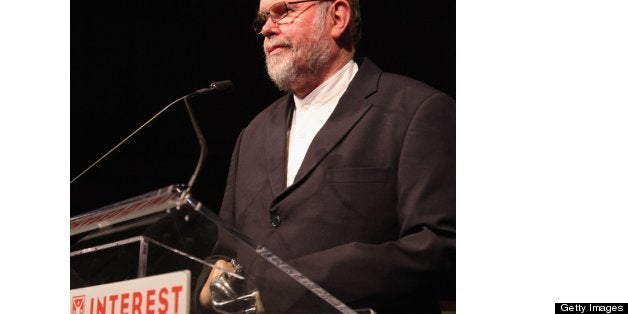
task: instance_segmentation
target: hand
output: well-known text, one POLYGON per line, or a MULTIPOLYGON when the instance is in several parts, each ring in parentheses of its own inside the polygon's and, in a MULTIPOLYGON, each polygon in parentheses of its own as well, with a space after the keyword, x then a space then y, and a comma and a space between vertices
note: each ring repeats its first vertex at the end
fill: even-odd
POLYGON ((244 280, 228 273, 241 273, 241 269, 234 260, 228 262, 220 258, 214 263, 213 268, 199 295, 199 302, 204 308, 211 309, 219 313, 238 314, 263 314, 264 312, 258 290, 248 293, 244 293, 244 280))
POLYGON ((201 290, 199 297, 200 304, 205 308, 210 310, 212 307, 212 295, 210 289, 210 285, 213 279, 217 277, 223 273, 223 270, 230 272, 234 272, 235 270, 232 264, 222 259, 220 259, 215 262, 206 282, 201 290))

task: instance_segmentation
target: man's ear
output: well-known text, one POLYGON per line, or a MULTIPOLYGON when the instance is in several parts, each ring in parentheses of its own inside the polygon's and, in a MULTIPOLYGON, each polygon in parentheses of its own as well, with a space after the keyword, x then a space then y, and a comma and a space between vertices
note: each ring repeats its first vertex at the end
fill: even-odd
POLYGON ((331 32, 332 37, 336 40, 340 39, 346 31, 349 26, 349 23, 351 15, 351 11, 349 3, 345 0, 337 0, 332 3, 331 8, 332 27, 331 32))

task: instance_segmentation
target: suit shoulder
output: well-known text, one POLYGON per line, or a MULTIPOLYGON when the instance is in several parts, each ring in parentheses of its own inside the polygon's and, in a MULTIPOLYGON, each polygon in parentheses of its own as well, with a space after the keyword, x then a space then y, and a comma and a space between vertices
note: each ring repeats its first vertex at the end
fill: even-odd
POLYGON ((393 92, 408 92, 413 93, 417 95, 424 95, 428 97, 435 94, 447 94, 423 82, 400 74, 385 72, 383 72, 380 79, 379 86, 379 90, 384 92, 388 91, 393 92))
POLYGON ((454 104, 454 100, 447 94, 425 83, 403 75, 385 72, 381 76, 378 85, 378 89, 374 101, 389 105, 394 104, 405 106, 417 107, 426 102, 440 102, 454 104))

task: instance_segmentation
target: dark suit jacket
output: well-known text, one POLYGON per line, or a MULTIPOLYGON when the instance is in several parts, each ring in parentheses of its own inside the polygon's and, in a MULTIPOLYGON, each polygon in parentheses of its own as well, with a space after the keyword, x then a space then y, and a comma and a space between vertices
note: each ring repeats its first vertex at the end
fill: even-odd
MULTIPOLYGON (((453 270, 455 262, 455 115, 454 101, 446 95, 420 82, 398 75, 383 72, 367 58, 360 62, 358 72, 332 114, 312 142, 292 186, 286 188, 286 139, 289 110, 293 104, 292 95, 283 96, 257 116, 241 134, 235 147, 220 216, 255 242, 265 247, 351 307, 371 307, 379 312, 417 313, 437 311, 434 283, 442 279, 441 275, 453 270)), ((225 254, 236 254, 224 246, 217 249, 225 254)))

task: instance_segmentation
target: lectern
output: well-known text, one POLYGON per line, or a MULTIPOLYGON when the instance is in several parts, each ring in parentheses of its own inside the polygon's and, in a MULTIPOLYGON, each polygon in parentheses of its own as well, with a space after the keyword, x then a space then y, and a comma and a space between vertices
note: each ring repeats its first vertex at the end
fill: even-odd
MULTIPOLYGON (((351 309, 270 251, 254 242, 223 222, 219 217, 179 186, 173 185, 132 198, 71 218, 71 288, 73 292, 72 313, 164 313, 197 312, 197 297, 193 290, 204 281, 201 274, 214 267, 211 258, 212 249, 219 236, 237 247, 237 251, 253 257, 255 266, 238 273, 228 273, 231 283, 244 291, 257 293, 265 313, 373 313, 372 311, 351 309), (163 274, 181 273, 189 277, 184 291, 189 291, 189 299, 180 298, 179 290, 163 287, 120 293, 105 293, 101 296, 89 297, 81 291, 91 287, 109 287, 122 282, 132 286, 142 278, 151 278, 158 283, 163 274), (185 302, 184 306, 178 302, 185 302)), ((233 295, 234 302, 223 308, 224 313, 260 313, 261 309, 251 307, 246 294, 233 295)))

